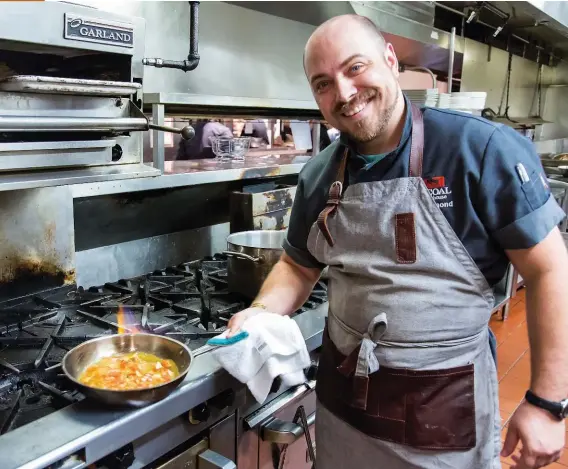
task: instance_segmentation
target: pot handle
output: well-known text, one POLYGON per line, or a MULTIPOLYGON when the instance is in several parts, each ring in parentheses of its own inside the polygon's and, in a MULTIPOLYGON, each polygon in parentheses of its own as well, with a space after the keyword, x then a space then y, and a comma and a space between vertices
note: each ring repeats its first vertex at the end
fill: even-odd
POLYGON ((246 260, 248 260, 255 263, 259 263, 262 259, 258 257, 254 257, 243 253, 231 251, 223 251, 223 255, 224 254, 228 256, 231 257, 231 256, 246 260))

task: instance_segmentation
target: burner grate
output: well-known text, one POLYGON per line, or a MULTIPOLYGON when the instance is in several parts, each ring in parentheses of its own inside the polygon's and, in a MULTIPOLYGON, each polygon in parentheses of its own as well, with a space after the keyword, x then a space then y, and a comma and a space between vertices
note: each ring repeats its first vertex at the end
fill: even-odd
MULTIPOLYGON (((164 335, 185 343, 191 350, 196 351, 203 347, 208 339, 224 331, 232 315, 246 307, 249 300, 229 291, 227 279, 227 258, 221 254, 165 268, 137 278, 123 279, 86 289, 65 287, 0 304, 0 435, 84 398, 61 371, 60 363, 65 353, 79 344, 104 335, 115 334, 121 329, 125 332, 141 332, 164 335)), ((325 282, 318 282, 309 299, 295 314, 310 310, 327 300, 327 288, 325 282)))

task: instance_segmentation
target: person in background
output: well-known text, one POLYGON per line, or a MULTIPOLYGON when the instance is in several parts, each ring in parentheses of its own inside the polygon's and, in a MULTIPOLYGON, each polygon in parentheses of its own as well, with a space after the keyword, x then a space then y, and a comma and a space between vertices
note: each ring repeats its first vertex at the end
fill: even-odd
POLYGON ((280 135, 274 139, 274 146, 282 146, 287 147, 294 148, 294 140, 292 131, 290 121, 282 121, 280 127, 280 135))
POLYGON ((267 126, 265 122, 261 120, 253 120, 245 123, 245 124, 240 135, 242 137, 251 137, 252 140, 251 147, 265 147, 270 144, 267 126))
POLYGON ((514 469, 540 469, 559 459, 564 449, 568 403, 568 252, 557 226, 566 216, 551 194, 542 165, 532 143, 507 126, 457 111, 414 106, 400 89, 398 61, 394 50, 370 19, 356 15, 334 17, 316 29, 305 47, 304 67, 313 95, 326 121, 341 132, 341 138, 307 162, 300 174, 282 255, 249 308, 234 315, 228 323, 231 337, 249 317, 266 312, 289 316, 306 301, 325 267, 329 267, 329 307, 317 377, 316 445, 317 469, 501 469, 500 455, 507 457, 521 444, 520 454, 512 456, 514 469), (510 418, 504 444, 501 440, 498 382, 492 337, 488 324, 495 304, 493 288, 504 276, 511 263, 525 281, 532 376, 523 401, 510 418))
POLYGON ((193 125, 195 132, 194 138, 188 141, 180 138, 176 159, 177 160, 204 159, 211 158, 215 158, 212 148, 212 138, 217 137, 228 138, 232 138, 233 134, 229 128, 215 120, 200 119, 193 125))

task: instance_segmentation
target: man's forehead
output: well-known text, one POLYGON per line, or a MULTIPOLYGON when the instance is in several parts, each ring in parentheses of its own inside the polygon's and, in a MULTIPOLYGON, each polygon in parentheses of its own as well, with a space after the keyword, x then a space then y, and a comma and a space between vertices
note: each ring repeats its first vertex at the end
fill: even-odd
POLYGON ((341 31, 334 35, 324 35, 312 38, 315 40, 309 42, 306 48, 305 62, 305 66, 308 77, 314 73, 318 73, 320 68, 333 68, 341 66, 352 57, 357 56, 373 57, 380 52, 376 41, 358 32, 352 34, 348 31, 341 31))

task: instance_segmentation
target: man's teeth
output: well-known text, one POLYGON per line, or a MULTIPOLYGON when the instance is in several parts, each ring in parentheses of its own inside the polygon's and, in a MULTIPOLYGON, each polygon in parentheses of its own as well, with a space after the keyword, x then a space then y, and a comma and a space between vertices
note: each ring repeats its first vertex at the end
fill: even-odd
POLYGON ((362 103, 353 108, 349 110, 344 112, 344 115, 348 117, 352 116, 360 112, 366 107, 367 103, 367 102, 363 103, 362 103))

